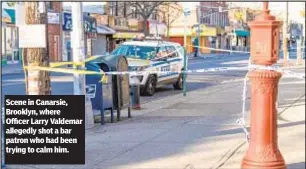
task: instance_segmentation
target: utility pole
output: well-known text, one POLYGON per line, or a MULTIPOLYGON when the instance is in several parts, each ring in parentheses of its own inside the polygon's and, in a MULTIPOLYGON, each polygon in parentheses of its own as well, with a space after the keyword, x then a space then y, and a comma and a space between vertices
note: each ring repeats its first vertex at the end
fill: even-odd
POLYGON ((198 19, 197 17, 198 21, 198 25, 197 34, 198 39, 197 37, 198 43, 198 47, 196 47, 197 49, 197 56, 200 57, 199 54, 200 56, 200 45, 201 47, 200 42, 200 32, 201 32, 200 28, 201 22, 200 24, 201 18, 201 9, 199 6, 198 11, 198 19))
POLYGON ((288 2, 286 2, 286 11, 284 15, 283 26, 283 54, 284 62, 284 66, 287 66, 288 64, 288 58, 289 60, 288 51, 288 2))
POLYGON ((6 47, 7 40, 6 31, 7 27, 6 24, 2 24, 5 26, 2 26, 3 31, 4 35, 4 57, 1 59, 5 58, 5 62, 7 63, 7 45, 6 47))
MULTIPOLYGON (((46 28, 46 40, 47 44, 45 48, 28 48, 26 49, 26 53, 27 59, 26 59, 28 68, 29 67, 42 66, 47 67, 49 66, 48 43, 48 36, 47 31, 48 33, 47 25, 48 21, 47 20, 47 7, 45 2, 25 2, 25 23, 29 25, 41 24, 45 24, 46 28)), ((51 93, 50 77, 49 72, 45 71, 28 69, 28 76, 26 80, 27 88, 27 94, 30 95, 50 95, 51 93)))
MULTIPOLYGON (((73 62, 78 63, 85 61, 85 51, 84 44, 85 46, 84 35, 83 13, 82 6, 82 2, 72 2, 72 26, 73 24, 71 40, 73 51, 73 62)), ((78 74, 74 74, 74 95, 85 95, 85 76, 83 75, 78 74)), ((81 66, 80 69, 84 69, 84 66, 81 66)))
POLYGON ((167 36, 169 42, 170 36, 169 38, 170 32, 170 17, 169 19, 170 15, 170 4, 169 2, 167 7, 168 7, 167 21, 167 36))

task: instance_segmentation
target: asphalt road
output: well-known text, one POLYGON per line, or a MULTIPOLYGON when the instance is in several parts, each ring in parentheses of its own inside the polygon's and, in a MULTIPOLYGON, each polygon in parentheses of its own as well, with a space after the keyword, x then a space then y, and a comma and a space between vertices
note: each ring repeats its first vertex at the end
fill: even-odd
MULTIPOLYGON (((187 79, 187 93, 194 90, 201 89, 216 85, 222 83, 226 82, 230 82, 234 80, 243 78, 246 74, 247 71, 225 71, 223 72, 197 73, 188 74, 187 79)), ((213 57, 203 58, 190 58, 188 62, 188 69, 193 70, 207 68, 230 67, 242 67, 247 66, 249 55, 233 54, 232 55, 226 54, 222 54, 213 57)), ((15 74, 2 74, 2 98, 4 98, 4 95, 24 95, 25 93, 24 74, 20 73, 15 74)), ((51 83, 52 91, 52 95, 66 95, 73 94, 73 76, 68 74, 51 73, 51 77, 52 85, 51 83)), ((173 89, 172 84, 158 89, 156 95, 149 97, 141 97, 141 103, 148 102, 165 97, 171 95, 182 94, 182 91, 178 91, 173 89)))

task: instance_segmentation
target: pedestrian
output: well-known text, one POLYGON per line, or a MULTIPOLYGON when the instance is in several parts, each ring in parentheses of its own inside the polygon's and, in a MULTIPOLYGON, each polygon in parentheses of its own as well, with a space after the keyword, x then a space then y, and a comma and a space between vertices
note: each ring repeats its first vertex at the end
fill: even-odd
POLYGON ((198 37, 196 37, 193 42, 194 50, 194 57, 197 57, 199 48, 199 42, 198 37))

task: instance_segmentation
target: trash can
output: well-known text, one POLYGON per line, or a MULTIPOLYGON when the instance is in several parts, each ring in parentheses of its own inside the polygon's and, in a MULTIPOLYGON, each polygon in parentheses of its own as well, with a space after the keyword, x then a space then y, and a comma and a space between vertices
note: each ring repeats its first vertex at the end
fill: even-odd
POLYGON ((141 109, 140 100, 140 81, 137 77, 133 76, 134 77, 131 77, 130 85, 131 95, 131 108, 134 109, 139 109, 137 110, 141 109))
MULTIPOLYGON (((105 75, 106 81, 107 82, 101 82, 102 76, 104 75, 100 74, 89 74, 91 75, 86 75, 86 96, 91 99, 92 104, 92 108, 95 110, 100 110, 101 116, 101 124, 104 124, 104 111, 106 110, 110 110, 111 112, 111 122, 113 122, 113 97, 112 84, 112 80, 111 75, 105 75)), ((99 72, 103 71, 106 72, 110 71, 110 70, 109 66, 105 63, 100 61, 92 61, 94 62, 89 62, 85 64, 86 69, 90 71, 94 71, 99 72)))

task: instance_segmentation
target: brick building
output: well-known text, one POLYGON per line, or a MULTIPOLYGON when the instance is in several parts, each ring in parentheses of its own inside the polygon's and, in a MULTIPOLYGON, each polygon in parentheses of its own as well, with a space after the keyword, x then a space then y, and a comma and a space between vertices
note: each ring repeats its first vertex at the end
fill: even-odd
POLYGON ((61 61, 63 60, 62 55, 62 23, 62 10, 63 12, 62 2, 58 2, 48 1, 50 2, 46 2, 48 7, 48 44, 49 54, 49 58, 51 62, 56 61, 61 61))

